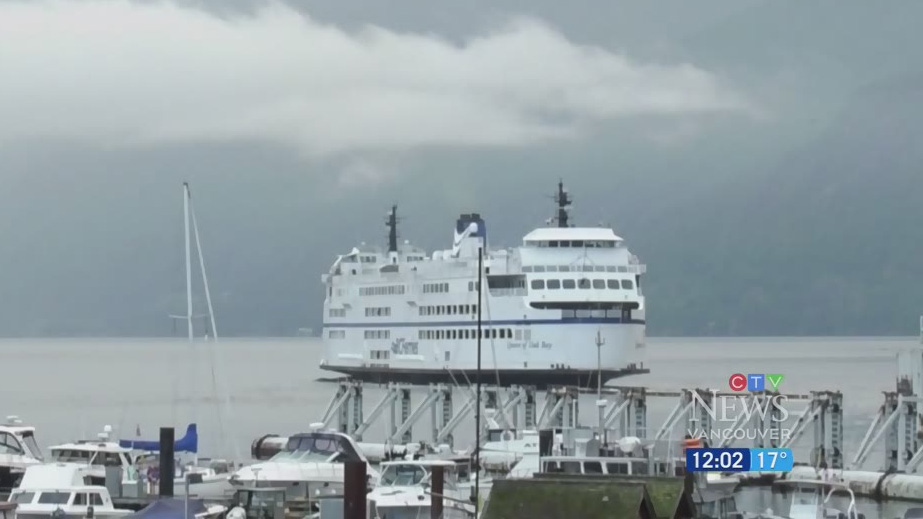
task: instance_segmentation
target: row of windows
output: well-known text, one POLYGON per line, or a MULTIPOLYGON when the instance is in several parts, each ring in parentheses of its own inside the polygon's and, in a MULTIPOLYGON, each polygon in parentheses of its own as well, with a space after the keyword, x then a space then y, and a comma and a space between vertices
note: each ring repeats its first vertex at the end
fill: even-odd
MULTIPOLYGON (((475 328, 461 328, 463 329, 427 330, 418 330, 418 338, 424 340, 459 339, 476 339, 479 331, 475 328)), ((482 328, 481 333, 482 338, 486 338, 513 339, 513 329, 503 328, 482 328)), ((521 330, 516 331, 521 333, 521 330)))
POLYGON ((449 283, 428 283, 423 285, 423 293, 445 293, 449 292, 449 283))
POLYGON ((346 309, 330 308, 328 312, 329 317, 345 317, 346 315, 346 309))
POLYGON ((477 304, 464 304, 462 305, 435 305, 419 306, 419 315, 423 316, 436 315, 477 315, 477 304))
POLYGON ((370 352, 370 359, 377 360, 385 360, 389 359, 390 355, 390 351, 386 350, 374 350, 370 352))
POLYGON ((631 290, 635 287, 633 281, 626 279, 619 280, 615 279, 607 279, 609 280, 583 278, 579 280, 567 279, 560 280, 556 279, 535 279, 530 282, 531 289, 538 290, 549 289, 553 290, 558 289, 573 289, 577 288, 582 289, 618 289, 631 290))
POLYGON ((376 263, 377 261, 377 257, 375 256, 360 256, 360 262, 365 263, 376 263))
POLYGON ((391 315, 391 307, 366 307, 365 310, 365 317, 387 317, 391 315))
POLYGON ((537 265, 533 266, 522 266, 522 272, 618 272, 627 273, 627 272, 638 273, 638 268, 634 265, 627 266, 599 265, 537 265))
POLYGON ((364 296, 399 295, 404 294, 406 289, 405 285, 386 285, 382 286, 360 287, 360 295, 364 296))
POLYGON ((552 248, 615 248, 617 242, 614 240, 562 240, 534 241, 531 240, 525 243, 529 245, 545 248, 545 247, 552 248))
POLYGON ((328 330, 328 338, 333 339, 345 339, 345 330, 328 330))
POLYGON ((390 330, 364 330, 364 339, 390 339, 390 330))

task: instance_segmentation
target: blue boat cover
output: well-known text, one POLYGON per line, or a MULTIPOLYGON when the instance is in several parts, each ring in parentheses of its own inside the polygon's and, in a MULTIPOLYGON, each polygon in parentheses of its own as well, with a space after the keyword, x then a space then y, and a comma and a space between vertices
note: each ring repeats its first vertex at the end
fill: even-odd
MULTIPOLYGON (((187 516, 187 502, 182 498, 163 498, 153 502, 141 510, 125 516, 124 517, 128 519, 185 519, 187 516)), ((205 512, 207 509, 202 499, 188 499, 188 517, 205 512)))
MULTIPOLYGON (((189 424, 185 434, 181 439, 175 441, 174 448, 174 452, 178 453, 180 452, 197 453, 198 442, 197 429, 196 424, 189 424)), ((120 440, 119 445, 124 448, 143 451, 160 452, 160 444, 159 440, 120 440)))

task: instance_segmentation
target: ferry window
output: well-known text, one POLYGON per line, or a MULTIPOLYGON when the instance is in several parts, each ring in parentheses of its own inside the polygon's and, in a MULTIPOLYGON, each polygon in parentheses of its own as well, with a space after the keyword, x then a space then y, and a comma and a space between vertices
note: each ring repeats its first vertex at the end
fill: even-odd
POLYGON ((596 279, 592 280, 592 285, 594 289, 603 289, 606 287, 605 280, 599 279, 596 279))
POLYGON ((559 266, 558 269, 559 272, 567 272, 571 271, 571 270, 570 266, 564 265, 566 266, 559 266))
POLYGON ((516 331, 515 329, 515 337, 514 335, 515 340, 522 340, 522 331, 521 329, 517 329, 516 331))
POLYGON ((11 496, 11 501, 15 503, 22 504, 31 504, 34 498, 35 493, 29 492, 22 492, 18 493, 13 493, 11 496))
POLYGON ((627 279, 622 279, 621 284, 623 289, 629 290, 633 289, 633 283, 632 281, 627 279))
POLYGON ((628 468, 625 464, 619 463, 607 463, 606 465, 608 474, 628 474, 628 468))
POLYGON ((529 329, 525 329, 523 332, 523 340, 530 341, 531 339, 531 330, 529 329))
POLYGON ((558 268, 557 266, 546 266, 546 271, 549 272, 557 272, 558 268))
MULTIPOLYGON (((549 241, 548 244, 549 247, 554 247, 554 248, 558 247, 559 242, 557 241, 549 241)), ((564 243, 566 243, 565 241, 564 243)))
POLYGON ((498 338, 499 333, 498 335, 499 330, 495 328, 491 330, 492 338, 498 338))
POLYGON ((66 505, 70 499, 71 494, 67 492, 43 492, 39 495, 38 504, 45 504, 66 505))
POLYGON ((466 314, 470 314, 470 305, 463 305, 463 313, 466 314))
POLYGON ((606 269, 607 272, 616 272, 617 268, 614 266, 607 266, 606 269))
POLYGON ((584 472, 587 474, 602 474, 603 472, 601 462, 595 461, 585 461, 584 464, 584 472))
POLYGON ((584 247, 584 241, 580 240, 576 240, 571 242, 571 246, 577 248, 584 247))
POLYGON ((561 467, 562 471, 567 474, 581 474, 581 462, 573 461, 561 461, 561 467))
POLYGON ((522 268, 522 272, 532 272, 533 269, 532 266, 523 266, 522 268))
POLYGON ((578 287, 581 289, 589 289, 591 286, 590 280, 586 278, 581 278, 578 283, 578 287))
POLYGON ((561 288, 561 284, 560 280, 556 279, 550 279, 546 281, 546 288, 551 289, 559 289, 561 288))
POLYGON ((545 267, 543 266, 534 266, 534 272, 539 273, 545 272, 545 267))
POLYGON ((477 304, 473 304, 475 305, 472 305, 472 312, 473 314, 477 314, 477 304))
POLYGON ((505 339, 505 329, 500 329, 499 332, 499 338, 503 339, 504 337, 505 339))
POLYGON ((512 339, 512 331, 511 329, 507 329, 506 334, 506 338, 510 339, 511 337, 512 339))
POLYGON ((328 315, 331 317, 345 317, 346 310, 345 309, 341 309, 331 308, 333 309, 329 309, 328 315))
POLYGON ((610 289, 619 289, 619 280, 615 279, 610 279, 608 280, 607 281, 607 287, 610 289))
POLYGON ((544 280, 540 279, 536 279, 531 281, 530 285, 532 289, 544 289, 544 280))
POLYGON ((562 281, 562 285, 564 289, 574 289, 576 284, 574 279, 565 279, 563 280, 562 281))
POLYGON ((594 271, 597 272, 605 272, 606 268, 607 267, 603 266, 597 265, 598 266, 594 266, 594 271))
POLYGON ((623 273, 628 271, 628 268, 624 266, 619 266, 618 268, 618 272, 623 272, 623 273))

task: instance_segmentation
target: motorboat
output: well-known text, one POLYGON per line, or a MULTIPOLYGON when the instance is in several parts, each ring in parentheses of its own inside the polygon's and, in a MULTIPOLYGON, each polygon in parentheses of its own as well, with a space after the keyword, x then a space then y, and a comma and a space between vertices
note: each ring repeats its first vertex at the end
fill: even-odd
POLYGON ((369 510, 369 517, 376 519, 394 519, 430 517, 433 500, 441 497, 431 492, 432 474, 435 467, 443 467, 443 488, 441 494, 444 519, 458 519, 474 517, 474 508, 464 487, 459 484, 456 464, 449 460, 420 460, 393 461, 382 463, 379 485, 368 494, 369 510))
POLYGON ((49 463, 31 466, 26 469, 19 486, 11 492, 8 502, 17 504, 16 517, 20 519, 34 519, 56 517, 96 517, 104 519, 119 518, 131 514, 132 510, 116 508, 106 486, 87 485, 84 479, 87 474, 87 467, 81 464, 65 463, 49 463))
MULTIPOLYGON (((159 442, 136 440, 122 440, 117 442, 110 439, 113 428, 107 425, 95 440, 83 440, 51 446, 49 450, 52 463, 73 463, 86 467, 86 482, 92 485, 105 485, 107 467, 120 467, 122 472, 122 486, 123 496, 139 496, 139 486, 153 487, 159 480, 159 442)), ((218 498, 226 496, 232 489, 228 481, 229 472, 221 473, 214 467, 200 467, 195 462, 185 463, 178 460, 175 464, 174 493, 181 496, 186 494, 186 481, 189 480, 189 494, 199 497, 218 498)), ((196 425, 190 424, 184 437, 175 442, 174 451, 178 453, 196 453, 198 445, 196 425)), ((147 493, 153 492, 154 488, 146 488, 147 493)))
POLYGON ((370 487, 376 485, 380 475, 370 464, 353 439, 344 433, 331 430, 323 430, 318 427, 313 431, 289 436, 284 448, 268 460, 241 468, 230 477, 230 483, 236 487, 278 487, 286 489, 289 499, 310 498, 324 494, 329 495, 342 491, 345 474, 345 462, 366 462, 370 487))
POLYGON ((745 513, 744 516, 749 519, 864 519, 864 515, 857 511, 855 495, 848 485, 842 482, 817 479, 787 479, 776 481, 774 485, 786 488, 791 486, 792 499, 788 515, 778 515, 770 509, 760 513, 745 513), (836 492, 844 493, 848 500, 846 511, 832 507, 831 499, 836 492))
POLYGON ((0 492, 5 493, 17 486, 27 467, 44 463, 44 458, 35 438, 35 427, 23 425, 22 421, 16 416, 8 416, 6 422, 0 425, 0 492))

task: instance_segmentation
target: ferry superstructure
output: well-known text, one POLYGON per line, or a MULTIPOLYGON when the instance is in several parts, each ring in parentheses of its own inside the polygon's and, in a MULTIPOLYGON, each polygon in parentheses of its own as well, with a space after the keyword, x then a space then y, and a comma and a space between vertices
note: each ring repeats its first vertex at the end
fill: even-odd
POLYGON ((364 245, 338 257, 322 280, 325 286, 323 342, 325 351, 321 367, 362 381, 381 383, 464 383, 476 380, 479 312, 481 334, 482 382, 499 385, 531 385, 540 388, 562 385, 590 386, 629 374, 645 373, 645 302, 640 282, 646 268, 611 228, 570 226, 571 199, 561 182, 556 197, 557 215, 548 221, 555 226, 533 229, 516 248, 490 249, 485 221, 479 214, 463 214, 457 219, 452 248, 428 253, 406 241, 399 245, 397 205, 387 215, 388 245, 387 251, 364 245))

